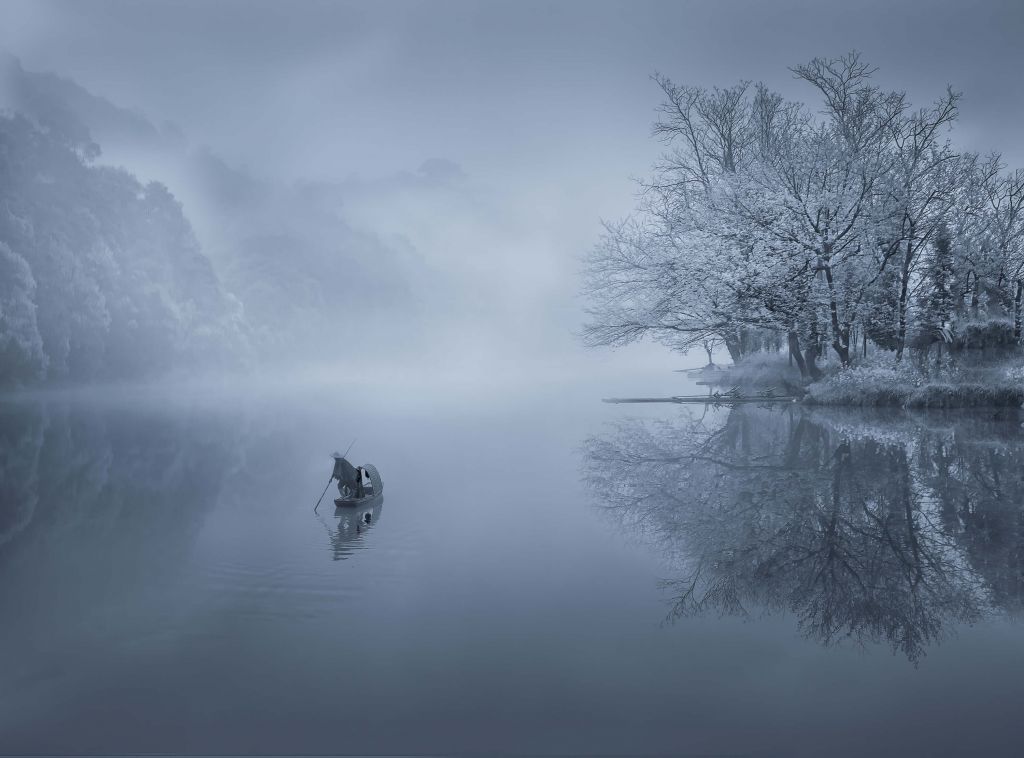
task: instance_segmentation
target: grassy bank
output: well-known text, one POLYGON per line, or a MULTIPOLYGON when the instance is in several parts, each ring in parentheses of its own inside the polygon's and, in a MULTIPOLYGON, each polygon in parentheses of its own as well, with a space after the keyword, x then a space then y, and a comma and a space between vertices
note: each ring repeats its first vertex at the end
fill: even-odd
POLYGON ((1007 380, 989 383, 949 381, 924 381, 915 385, 900 380, 898 371, 853 368, 839 372, 809 386, 804 402, 818 405, 936 409, 988 407, 1020 407, 1024 402, 1024 385, 1007 380))
POLYGON ((1019 359, 970 365, 966 360, 936 368, 932 366, 925 368, 910 360, 897 364, 890 353, 842 370, 835 362, 822 364, 826 376, 815 382, 801 382, 799 374, 781 354, 770 355, 754 355, 723 373, 718 383, 736 386, 757 387, 773 386, 791 391, 796 387, 803 387, 805 403, 824 406, 868 407, 893 407, 917 409, 996 408, 1018 408, 1024 405, 1024 366, 1019 359))

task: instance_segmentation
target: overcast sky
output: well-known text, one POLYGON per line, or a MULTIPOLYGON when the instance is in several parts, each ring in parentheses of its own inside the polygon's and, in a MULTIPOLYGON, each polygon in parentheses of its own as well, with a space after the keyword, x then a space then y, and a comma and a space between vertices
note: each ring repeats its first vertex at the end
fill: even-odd
MULTIPOLYGON (((0 0, 0 46, 20 57, 26 69, 55 71, 124 106, 140 109, 155 122, 175 121, 191 139, 255 173, 274 177, 378 180, 440 157, 457 163, 492 211, 485 236, 504 229, 494 263, 503 278, 524 260, 531 283, 511 290, 532 314, 554 315, 560 330, 579 320, 573 275, 579 256, 595 241, 599 219, 620 217, 633 206, 633 177, 645 175, 659 148, 649 130, 659 93, 648 77, 657 70, 682 83, 726 85, 740 78, 760 79, 794 99, 813 97, 786 67, 858 48, 877 67, 882 84, 903 89, 920 105, 941 94, 947 82, 964 93, 958 139, 971 149, 1001 151, 1012 166, 1024 166, 1021 125, 1024 120, 1024 1, 948 2, 703 1, 699 2, 256 2, 252 0, 96 1, 0 0)), ((431 206, 433 243, 439 250, 445 246, 446 220, 431 206)), ((464 240, 466 258, 480 240, 464 240)))

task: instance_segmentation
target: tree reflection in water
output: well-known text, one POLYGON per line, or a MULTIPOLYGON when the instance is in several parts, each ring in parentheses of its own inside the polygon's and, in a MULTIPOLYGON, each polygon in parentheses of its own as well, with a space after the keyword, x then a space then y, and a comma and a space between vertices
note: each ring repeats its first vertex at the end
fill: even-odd
POLYGON ((82 608, 95 609, 105 600, 120 602, 127 596, 155 596, 157 585, 178 570, 242 456, 238 425, 202 412, 172 414, 140 407, 114 410, 54 402, 0 404, 0 566, 5 580, 0 589, 0 611, 23 605, 26 598, 45 597, 52 616, 62 607, 69 616, 82 608))
POLYGON ((598 502, 620 522, 663 550, 680 575, 664 583, 674 599, 669 619, 711 612, 748 615, 755 611, 793 613, 803 634, 829 646, 846 638, 858 644, 885 641, 915 663, 952 623, 972 623, 992 613, 1018 612, 1024 597, 1024 441, 1018 419, 981 420, 976 416, 909 416, 871 418, 795 408, 776 410, 747 407, 678 423, 625 422, 608 435, 588 439, 584 445, 584 475, 598 502))

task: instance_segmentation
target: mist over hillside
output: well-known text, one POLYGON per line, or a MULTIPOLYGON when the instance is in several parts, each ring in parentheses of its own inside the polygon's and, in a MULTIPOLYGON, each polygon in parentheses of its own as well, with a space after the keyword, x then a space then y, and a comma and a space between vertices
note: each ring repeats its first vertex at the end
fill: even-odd
MULTIPOLYGON (((230 166, 209 148, 191 146, 184 132, 174 124, 153 125, 145 116, 112 103, 59 76, 26 71, 15 57, 0 58, 0 383, 10 385, 152 377, 196 369, 245 369, 276 362, 351 358, 409 348, 423 338, 420 291, 444 299, 444 275, 424 264, 409 242, 396 235, 389 240, 349 224, 342 213, 357 184, 320 181, 284 182, 230 166)), ((463 179, 457 165, 431 160, 419 171, 395 177, 390 182, 423 191, 455 184, 463 179)))

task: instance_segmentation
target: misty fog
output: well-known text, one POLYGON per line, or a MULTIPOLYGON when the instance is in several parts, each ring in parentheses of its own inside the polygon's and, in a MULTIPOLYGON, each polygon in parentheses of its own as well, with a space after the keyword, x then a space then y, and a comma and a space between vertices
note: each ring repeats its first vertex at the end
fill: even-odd
MULTIPOLYGON (((544 754, 1017 755, 1024 586, 1024 364, 1020 349, 1024 259, 1024 148, 1024 6, 1014 0, 813 2, 809 0, 324 1, 236 0, 0 0, 0 618, 0 754, 544 754), (673 144, 665 124, 685 95, 714 132, 712 105, 740 92, 730 116, 745 131, 764 102, 792 104, 794 134, 821 138, 790 165, 825 165, 833 151, 859 170, 867 164, 794 68, 823 60, 867 62, 862 98, 898 92, 894 134, 947 91, 957 129, 928 155, 975 156, 991 175, 934 182, 954 199, 928 223, 945 232, 904 238, 899 346, 878 327, 900 286, 891 252, 874 255, 894 226, 888 197, 835 266, 840 297, 820 298, 828 256, 808 256, 796 235, 756 238, 794 204, 753 170, 745 199, 769 209, 747 226, 665 178, 718 146, 673 144), (358 485, 331 471, 341 457, 357 468, 358 485)), ((751 166, 780 165, 785 129, 769 124, 751 166)), ((701 179, 724 195, 742 185, 731 168, 701 179)), ((900 133, 876 152, 902 156, 900 133)))
MULTIPOLYGON (((619 218, 632 208, 637 188, 630 178, 644 174, 661 148, 649 135, 657 89, 648 77, 659 70, 714 84, 763 77, 786 94, 796 87, 784 68, 813 54, 856 46, 899 83, 927 95, 947 83, 968 91, 962 122, 968 148, 1000 150, 1012 165, 1022 155, 1011 125, 1020 119, 1019 83, 1002 42, 1014 27, 990 19, 1019 9, 1012 3, 957 17, 957 45, 939 42, 957 6, 833 8, 824 16, 805 3, 783 3, 770 10, 754 4, 573 4, 510 6, 466 3, 310 4, 299 14, 277 3, 6 3, 1 31, 5 112, 20 114, 62 146, 40 144, 33 162, 57 161, 47 171, 77 171, 78 191, 91 194, 89 222, 68 220, 59 243, 84 252, 78 282, 57 286, 43 274, 16 285, 9 298, 43 299, 36 325, 22 323, 17 361, 24 378, 5 381, 134 378, 197 365, 249 372, 317 363, 352 372, 351 351, 388 366, 409 366, 424 374, 472 376, 472 384, 514 375, 528 382, 540 372, 590 375, 609 366, 671 365, 661 352, 636 348, 621 356, 588 354, 574 337, 582 321, 577 274, 602 218, 619 218), (185 248, 204 272, 174 270, 178 287, 207 276, 205 300, 194 302, 162 281, 173 272, 137 272, 160 292, 159 301, 124 303, 102 282, 138 254, 106 211, 155 181, 170 195, 141 198, 135 214, 170 213, 150 255, 151 266, 165 267, 185 248), (112 356, 101 368, 68 355, 61 310, 75 308, 83 331, 112 356), (142 337, 161 357, 124 358, 142 337), (910 26, 919 42, 911 49, 895 43, 910 26), (105 167, 127 170, 120 190, 105 167)), ((37 210, 29 206, 5 221, 17 235, 37 210)), ((28 173, 5 180, 5 190, 20 195, 28 173)), ((26 276, 19 261, 6 261, 9 282, 26 276)))

